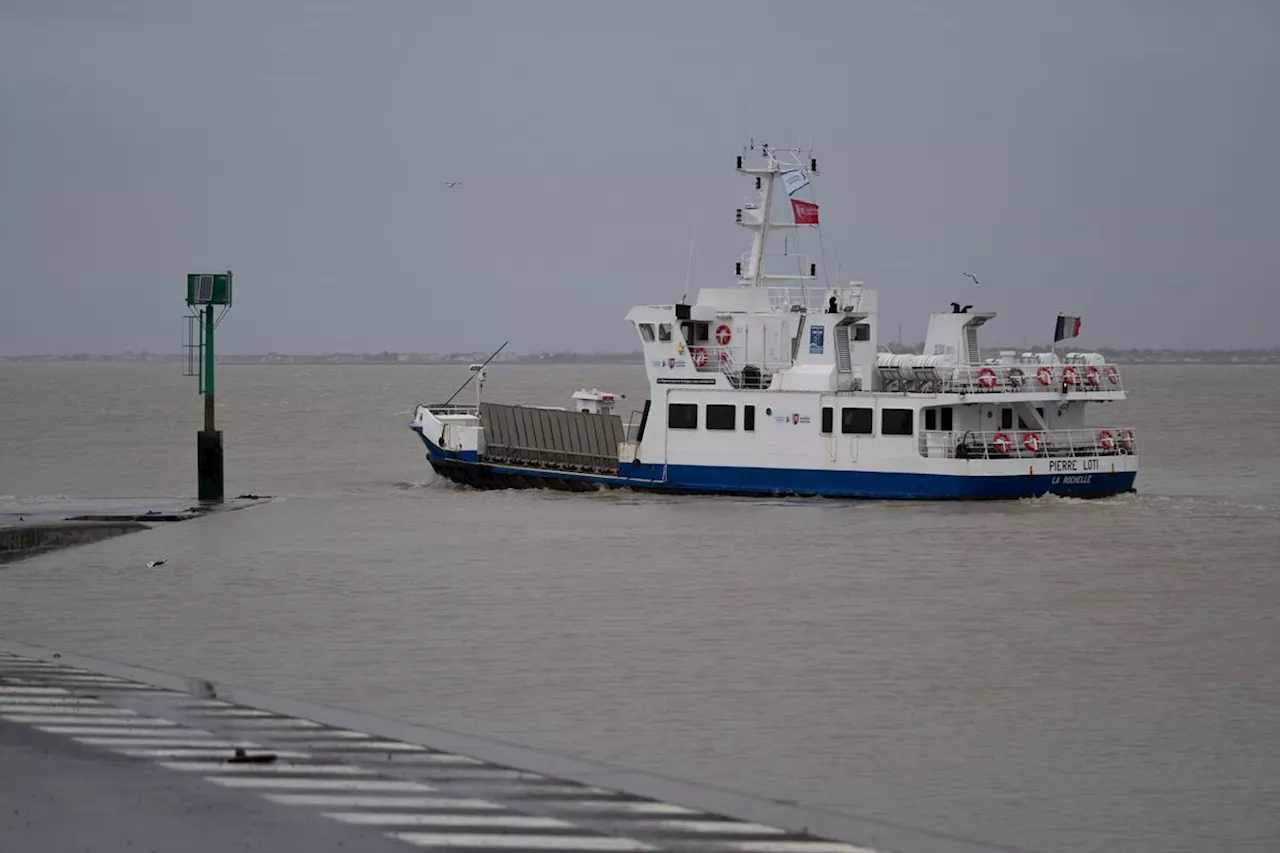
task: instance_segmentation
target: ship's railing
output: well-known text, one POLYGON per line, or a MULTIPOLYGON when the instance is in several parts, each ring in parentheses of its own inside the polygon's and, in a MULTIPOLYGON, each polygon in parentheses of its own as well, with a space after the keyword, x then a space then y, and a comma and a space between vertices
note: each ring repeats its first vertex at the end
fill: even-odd
POLYGON ((697 371, 701 373, 723 373, 735 388, 768 388, 775 371, 791 366, 791 361, 782 361, 772 362, 755 360, 740 362, 735 358, 732 347, 697 345, 689 348, 687 356, 697 371))
POLYGON ((1114 364, 1099 364, 1011 365, 999 364, 964 366, 916 366, 905 364, 878 367, 882 386, 886 391, 906 391, 928 393, 960 393, 965 394, 1037 392, 1074 393, 1120 392, 1124 391, 1123 378, 1118 366, 1114 364))
POLYGON ((434 415, 474 415, 478 414, 478 407, 473 404, 422 404, 421 408, 425 408, 434 415))
POLYGON ((829 294, 828 289, 818 286, 807 287, 793 286, 774 286, 767 288, 771 310, 776 313, 799 312, 803 311, 811 314, 824 312, 827 307, 829 294))
POLYGON ((1030 429, 983 431, 925 431, 919 435, 920 455, 932 458, 984 459, 1016 459, 1094 457, 1132 455, 1138 452, 1136 433, 1132 427, 1091 427, 1078 429, 1043 431, 1030 429))

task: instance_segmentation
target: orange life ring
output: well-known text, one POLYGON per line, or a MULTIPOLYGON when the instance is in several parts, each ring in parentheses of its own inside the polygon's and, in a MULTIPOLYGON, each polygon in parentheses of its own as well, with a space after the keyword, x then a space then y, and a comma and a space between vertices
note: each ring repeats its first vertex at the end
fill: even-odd
POLYGON ((1022 436, 1022 442, 1024 447, 1030 452, 1035 453, 1041 449, 1041 437, 1038 433, 1029 431, 1022 436))
POLYGON ((1114 365, 1107 365, 1105 369, 1105 373, 1109 382, 1114 385, 1119 384, 1120 378, 1118 368, 1114 365))
POLYGON ((1115 448, 1115 439, 1113 435, 1109 430, 1104 429, 1099 431, 1097 439, 1100 447, 1105 451, 1109 451, 1115 448))
POLYGON ((706 348, 702 347, 690 347, 690 353, 691 359, 695 367, 702 367, 706 365, 708 358, 708 354, 706 348))
POLYGON ((732 335, 730 327, 725 324, 720 324, 715 331, 715 339, 720 346, 726 346, 730 343, 732 335))
POLYGON ((1053 381, 1053 372, 1051 368, 1046 366, 1040 366, 1036 372, 1036 377, 1039 384, 1046 387, 1050 386, 1053 381))
POLYGON ((1003 454, 1008 453, 1012 446, 1012 443, 1009 437, 1005 432, 1002 431, 997 433, 993 436, 992 443, 993 448, 998 452, 1003 454))
POLYGON ((1062 380, 1065 385, 1073 386, 1077 384, 1078 380, 1078 372, 1075 367, 1068 365, 1063 368, 1062 373, 1062 380))
POLYGON ((1121 443, 1126 450, 1132 452, 1136 446, 1136 440, 1133 431, 1127 428, 1120 431, 1120 439, 1121 443))
POLYGON ((1084 371, 1084 377, 1086 385, 1095 387, 1099 385, 1100 381, 1100 371, 1098 367, 1094 365, 1087 365, 1084 371))
POLYGON ((1017 367, 1013 367, 1008 374, 1008 382, 1012 387, 1019 388, 1024 384, 1025 378, 1024 371, 1017 367))
POLYGON ((981 387, 987 389, 994 388, 998 381, 998 377, 995 370, 989 367, 982 367, 978 373, 978 381, 981 387))

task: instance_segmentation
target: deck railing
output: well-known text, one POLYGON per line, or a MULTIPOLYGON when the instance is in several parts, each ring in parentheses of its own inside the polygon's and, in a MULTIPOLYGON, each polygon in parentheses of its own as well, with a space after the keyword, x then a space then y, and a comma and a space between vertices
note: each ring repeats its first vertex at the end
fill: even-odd
POLYGON ((884 389, 891 391, 911 391, 929 393, 997 394, 1027 392, 1079 393, 1120 392, 1124 391, 1123 380, 1118 366, 1113 364, 1098 364, 1010 365, 994 365, 917 367, 907 366, 882 366, 878 368, 884 389))
POLYGON ((924 431, 919 436, 920 455, 932 458, 984 459, 1060 458, 1132 455, 1138 452, 1136 433, 1132 427, 1091 427, 1078 429, 1042 431, 1030 429, 1013 429, 990 431, 924 431))

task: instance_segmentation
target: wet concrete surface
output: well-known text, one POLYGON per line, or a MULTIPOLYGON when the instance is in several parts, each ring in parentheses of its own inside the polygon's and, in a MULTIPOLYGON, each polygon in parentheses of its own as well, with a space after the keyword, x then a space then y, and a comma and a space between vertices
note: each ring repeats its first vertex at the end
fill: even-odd
POLYGON ((412 847, 376 832, 327 820, 313 811, 275 804, 250 792, 218 787, 191 776, 79 744, 68 738, 43 733, 31 727, 0 722, 0 850, 9 853, 229 853, 233 851, 257 851, 321 853, 358 851, 403 853, 412 847))

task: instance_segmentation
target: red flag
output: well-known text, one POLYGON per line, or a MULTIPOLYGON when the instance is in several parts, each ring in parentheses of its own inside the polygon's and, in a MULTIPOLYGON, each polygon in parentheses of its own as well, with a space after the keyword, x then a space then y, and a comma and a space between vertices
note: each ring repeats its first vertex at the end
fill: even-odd
POLYGON ((794 217, 796 225, 815 225, 819 224, 818 204, 796 199, 790 199, 793 210, 794 217))

